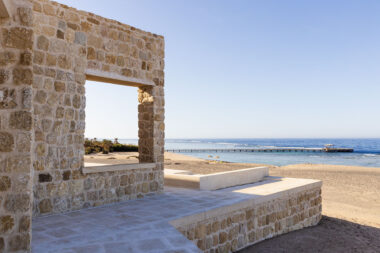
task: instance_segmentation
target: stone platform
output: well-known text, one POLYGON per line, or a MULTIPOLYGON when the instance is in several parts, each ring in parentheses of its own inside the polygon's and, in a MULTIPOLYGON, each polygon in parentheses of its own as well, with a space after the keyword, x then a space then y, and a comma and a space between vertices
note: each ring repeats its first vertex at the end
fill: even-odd
POLYGON ((189 188, 203 190, 216 190, 241 185, 249 184, 261 181, 265 177, 269 175, 269 167, 256 167, 252 168, 249 168, 237 170, 215 173, 202 175, 198 174, 194 174, 188 171, 178 170, 164 169, 164 177, 165 185, 174 187, 189 188))
POLYGON ((263 182, 213 191, 204 191, 166 187, 164 194, 148 196, 144 198, 106 206, 62 214, 33 218, 32 252, 36 253, 55 252, 69 253, 90 252, 94 253, 131 252, 213 252, 217 249, 221 252, 227 252, 234 251, 270 237, 308 226, 317 224, 321 216, 321 203, 320 194, 321 182, 315 180, 267 177, 263 182))

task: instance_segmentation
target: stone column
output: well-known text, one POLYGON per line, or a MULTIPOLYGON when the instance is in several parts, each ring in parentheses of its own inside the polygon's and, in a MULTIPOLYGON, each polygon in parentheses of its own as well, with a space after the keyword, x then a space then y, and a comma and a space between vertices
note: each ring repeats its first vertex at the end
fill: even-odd
POLYGON ((32 158, 31 146, 34 138, 33 129, 33 114, 32 97, 33 71, 32 66, 33 56, 32 49, 34 40, 33 29, 33 16, 30 1, 16 0, 12 3, 11 18, 1 20, 0 79, 0 252, 30 252, 32 204, 33 199, 32 190, 32 181, 33 175, 31 162, 32 158))
POLYGON ((165 129, 164 120, 164 88, 161 86, 155 86, 153 87, 139 87, 139 104, 138 109, 139 117, 139 159, 140 163, 156 163, 156 174, 159 185, 160 192, 163 188, 164 174, 163 176, 164 148, 165 129))
POLYGON ((139 130, 138 134, 139 138, 139 163, 151 163, 155 162, 154 152, 153 151, 154 129, 154 104, 153 87, 140 87, 138 91, 138 99, 139 103, 138 108, 138 124, 139 130))

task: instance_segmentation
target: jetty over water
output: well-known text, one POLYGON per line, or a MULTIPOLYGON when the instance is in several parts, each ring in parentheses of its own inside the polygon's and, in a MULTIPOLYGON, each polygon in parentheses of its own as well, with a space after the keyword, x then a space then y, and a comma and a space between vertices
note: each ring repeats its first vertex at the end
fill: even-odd
POLYGON ((322 148, 315 148, 293 147, 274 147, 272 148, 250 148, 228 149, 166 149, 167 152, 184 153, 198 153, 202 152, 209 153, 221 153, 244 152, 317 152, 336 153, 340 152, 345 153, 354 151, 354 149, 350 148, 330 148, 326 147, 322 148))

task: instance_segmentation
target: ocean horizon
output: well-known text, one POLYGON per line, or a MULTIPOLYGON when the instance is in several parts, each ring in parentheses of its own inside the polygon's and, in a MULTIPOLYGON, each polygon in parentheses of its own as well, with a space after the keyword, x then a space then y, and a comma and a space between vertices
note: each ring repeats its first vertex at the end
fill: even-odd
MULTIPOLYGON (((165 149, 233 149, 256 148, 296 147, 313 148, 322 148, 326 144, 332 144, 339 148, 353 148, 354 152, 350 153, 298 152, 275 152, 271 153, 245 152, 230 153, 180 152, 183 154, 206 159, 218 160, 230 162, 251 163, 260 163, 280 166, 292 164, 308 163, 319 164, 347 165, 373 167, 380 167, 380 138, 221 138, 213 139, 193 138, 185 139, 165 139, 165 149)), ((124 143, 137 144, 137 139, 119 139, 119 142, 124 143)))

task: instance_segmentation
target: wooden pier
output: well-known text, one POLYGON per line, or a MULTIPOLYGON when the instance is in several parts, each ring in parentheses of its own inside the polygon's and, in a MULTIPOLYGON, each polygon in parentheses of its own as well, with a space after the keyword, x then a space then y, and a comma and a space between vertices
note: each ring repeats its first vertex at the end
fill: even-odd
POLYGON ((230 149, 168 149, 164 150, 167 152, 186 153, 198 153, 202 152, 209 153, 223 153, 244 152, 279 152, 319 152, 334 153, 343 152, 345 153, 350 152, 354 152, 354 149, 348 148, 313 148, 291 147, 277 147, 275 148, 252 148, 230 149))

